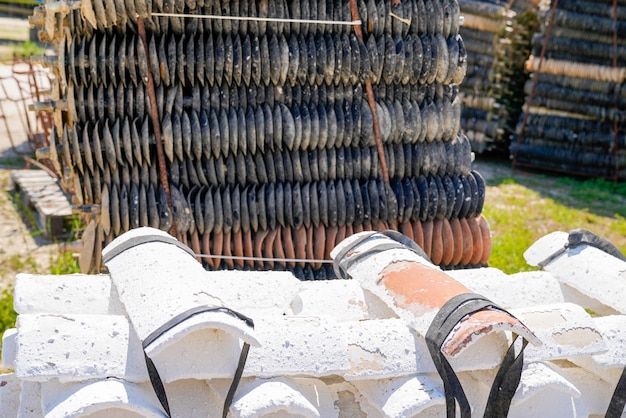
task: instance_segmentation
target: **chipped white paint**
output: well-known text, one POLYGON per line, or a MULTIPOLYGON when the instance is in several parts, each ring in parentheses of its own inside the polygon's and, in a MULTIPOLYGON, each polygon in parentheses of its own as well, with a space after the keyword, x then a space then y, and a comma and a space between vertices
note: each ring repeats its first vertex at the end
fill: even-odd
POLYGON ((606 351, 607 347, 601 332, 595 325, 588 313, 580 306, 569 303, 564 303, 511 310, 518 318, 534 331, 543 344, 539 346, 528 346, 525 351, 525 358, 529 361, 551 360, 587 356, 606 351))
POLYGON ((556 255, 543 267, 546 271, 550 272, 560 281, 620 313, 626 314, 626 286, 622 286, 626 278, 626 262, 625 262, 594 247, 586 245, 582 245, 572 248, 559 248, 559 245, 563 246, 567 241, 568 234, 561 232, 551 234, 538 240, 526 251, 525 256, 530 265, 535 265, 543 261, 551 255, 556 255), (540 260, 539 254, 543 254, 544 259, 540 260))
POLYGON ((598 354, 581 358, 571 359, 571 361, 586 370, 594 373, 613 386, 616 384, 626 364, 626 316, 620 315, 594 318, 594 324, 602 334, 607 345, 607 351, 603 353, 598 354))
POLYGON ((296 379, 274 378, 272 379, 249 379, 242 382, 230 408, 231 416, 239 418, 249 418, 263 416, 296 416, 310 418, 326 417, 330 418, 339 416, 334 407, 335 400, 327 386, 322 381, 315 379, 296 379))
POLYGON ((108 275, 88 275, 78 274, 61 276, 57 275, 44 275, 18 274, 16 277, 14 307, 18 314, 35 314, 39 313, 60 314, 124 315, 125 311, 116 294, 111 294, 115 292, 108 275))
POLYGON ((289 272, 263 271, 250 271, 243 274, 238 271, 212 271, 207 273, 202 285, 206 291, 218 298, 229 308, 251 317, 281 315, 289 311, 291 302, 302 289, 302 282, 289 272))
POLYGON ((44 418, 41 401, 41 384, 38 382, 32 382, 25 380, 21 381, 20 403, 17 417, 40 418, 44 418))
POLYGON ((377 406, 379 415, 391 418, 399 418, 416 416, 420 414, 429 413, 440 415, 445 414, 445 396, 441 382, 437 379, 428 375, 418 376, 351 382, 367 400, 369 404, 377 406))
POLYGON ((87 417, 105 413, 109 416, 128 418, 139 416, 147 418, 162 418, 166 416, 162 410, 158 400, 149 384, 139 385, 116 379, 104 379, 106 380, 87 381, 83 383, 60 384, 53 381, 47 382, 41 385, 41 394, 43 410, 46 418, 87 417))
POLYGON ((550 273, 541 271, 525 272, 509 275, 496 268, 479 268, 475 269, 462 269, 449 271, 446 273, 473 291, 487 297, 495 303, 506 309, 565 302, 559 283, 550 273))
POLYGON ((5 331, 2 337, 2 352, 1 367, 5 369, 14 369, 15 359, 16 354, 17 350, 17 344, 16 340, 18 329, 12 328, 5 331))
POLYGON ((305 369, 308 376, 317 377, 342 374, 350 368, 346 351, 347 342, 344 338, 336 321, 326 318, 282 316, 265 318, 255 324, 256 335, 260 343, 259 347, 251 347, 244 374, 248 376, 255 376, 267 378, 278 376, 302 376, 305 369))
POLYGON ((18 316, 17 322, 18 336, 15 363, 15 373, 21 380, 44 381, 55 378, 66 382, 114 376, 136 382, 146 381, 147 375, 141 347, 125 316, 107 315, 70 315, 26 314, 18 316))
POLYGON ((330 280, 328 281, 313 281, 304 286, 300 292, 293 299, 291 305, 291 309, 294 315, 303 316, 324 316, 331 317, 338 321, 357 321, 369 318, 368 306, 366 301, 364 292, 358 282, 351 280, 330 280))
POLYGON ((17 417, 20 404, 21 386, 20 380, 13 374, 2 374, 0 377, 0 416, 7 417, 17 417))
MULTIPOLYGON (((0 417, 105 417, 164 416, 147 377, 141 344, 135 329, 140 328, 145 336, 179 312, 198 305, 224 306, 253 318, 255 331, 227 312, 198 313, 168 331, 147 348, 164 382, 173 417, 220 416, 244 340, 259 344, 251 348, 229 415, 235 417, 299 415, 309 417, 441 417, 446 413, 443 386, 430 357, 422 334, 435 312, 417 313, 399 308, 391 295, 381 291, 375 280, 391 259, 406 259, 440 271, 410 251, 396 249, 363 258, 348 270, 355 280, 320 282, 301 282, 285 272, 205 272, 191 254, 159 232, 150 242, 132 246, 111 260, 111 276, 43 276, 19 275, 15 298, 19 313, 16 329, 4 333, 3 363, 15 367, 15 374, 0 376, 0 417)), ((588 292, 546 271, 507 275, 494 268, 448 272, 463 286, 484 295, 510 311, 534 332, 544 345, 526 347, 524 371, 510 410, 509 417, 582 417, 603 416, 626 359, 626 316, 618 315, 592 319, 580 304, 595 301, 601 315, 616 312, 588 292)), ((471 342, 460 353, 448 358, 465 391, 475 416, 483 415, 493 378, 510 343, 510 333, 492 332, 471 342)), ((564 245, 553 240, 530 258, 545 257, 564 245)), ((144 238, 155 230, 134 231, 126 242, 144 238)), ((571 261, 583 253, 560 255, 571 261)))
POLYGON ((527 263, 532 266, 539 266, 539 264, 543 263, 551 257, 560 254, 564 251, 568 241, 569 234, 561 231, 555 231, 544 236, 539 239, 526 250, 523 255, 527 263))

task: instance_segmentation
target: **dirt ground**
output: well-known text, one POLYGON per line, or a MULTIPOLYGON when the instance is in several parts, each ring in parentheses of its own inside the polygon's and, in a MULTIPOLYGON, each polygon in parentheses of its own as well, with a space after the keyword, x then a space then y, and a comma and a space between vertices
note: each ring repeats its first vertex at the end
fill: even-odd
POLYGON ((31 113, 26 110, 22 101, 20 91, 23 87, 24 78, 14 73, 22 70, 11 65, 1 64, 0 71, 0 227, 0 287, 4 287, 13 282, 15 275, 20 272, 27 273, 48 273, 50 263, 58 253, 61 244, 43 239, 40 233, 27 225, 28 220, 22 217, 11 197, 10 191, 13 187, 11 179, 11 170, 23 168, 26 164, 23 155, 30 155, 32 151, 27 134, 29 130, 26 118, 30 117, 31 126, 35 132, 35 122, 31 113))

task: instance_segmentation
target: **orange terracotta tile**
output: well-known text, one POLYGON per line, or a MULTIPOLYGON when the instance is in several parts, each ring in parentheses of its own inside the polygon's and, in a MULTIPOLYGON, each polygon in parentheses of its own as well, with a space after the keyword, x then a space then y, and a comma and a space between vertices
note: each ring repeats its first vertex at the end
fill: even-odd
MULTIPOLYGON (((256 233, 254 237, 254 258, 263 258, 264 254, 263 253, 263 249, 264 243, 269 231, 265 230, 261 230, 256 233)), ((257 267, 261 269, 264 265, 263 262, 257 261, 257 267)))
MULTIPOLYGON (((284 259, 286 256, 286 252, 282 240, 282 228, 279 226, 275 231, 273 246, 273 257, 279 259, 284 259)), ((279 261, 275 261, 275 264, 279 267, 284 268, 286 264, 281 260, 279 261)))
MULTIPOLYGON (((293 241, 295 249, 296 258, 303 260, 307 258, 306 245, 307 247, 307 233, 305 227, 301 227, 292 231, 293 237, 293 241)), ((297 264, 302 268, 304 268, 305 264, 303 261, 297 264)))
POLYGON ((327 227, 325 233, 326 231, 325 238, 325 245, 323 259, 328 260, 330 259, 330 253, 334 247, 338 231, 338 229, 335 225, 335 227, 327 227))
POLYGON ((442 260, 443 265, 450 265, 454 257, 455 248, 454 243, 454 238, 452 230, 448 219, 445 218, 441 220, 442 236, 443 253, 442 260))
MULTIPOLYGON (((232 250, 232 230, 229 229, 228 232, 224 232, 224 243, 223 252, 222 254, 228 257, 230 257, 233 255, 232 250)), ((233 269, 234 267, 234 260, 228 258, 224 260, 226 265, 229 269, 233 269)))
MULTIPOLYGON (((292 259, 296 258, 296 254, 292 237, 292 233, 290 225, 286 225, 281 232, 282 237, 282 241, 285 251, 285 258, 292 259)), ((291 261, 285 263, 289 268, 295 268, 295 262, 291 261)))
MULTIPOLYGON (((211 241, 211 245, 212 249, 211 254, 216 255, 224 255, 223 249, 224 245, 224 235, 221 231, 213 234, 211 241)), ((218 268, 221 262, 221 259, 214 259, 214 269, 218 268)))
POLYGON ((433 222, 431 221, 421 223, 424 237, 424 246, 422 247, 427 255, 431 257, 432 248, 433 226, 433 222))
POLYGON ((410 223, 408 222, 404 222, 399 225, 399 231, 403 234, 409 238, 414 241, 413 229, 410 223))
MULTIPOLYGON (((324 259, 325 249, 325 240, 326 234, 324 226, 321 224, 313 230, 313 240, 314 259, 319 260, 324 259)), ((318 269, 322 267, 322 262, 317 262, 312 265, 313 269, 318 269)))
POLYGON ((463 243, 463 230, 460 222, 458 218, 452 218, 449 222, 453 238, 454 254, 450 264, 455 266, 460 264, 463 255, 464 246, 463 243))
POLYGON ((444 248, 443 249, 442 230, 442 225, 441 220, 434 220, 433 223, 432 241, 431 248, 431 255, 430 257, 433 264, 438 265, 442 263, 444 248))
POLYGON ((473 245, 472 232, 466 218, 461 218, 463 219, 459 219, 462 229, 463 235, 463 255, 461 259, 461 265, 468 265, 471 261, 472 257, 473 245))
POLYGON ((269 269, 273 269, 275 265, 274 261, 271 258, 274 258, 274 243, 276 239, 277 232, 278 231, 274 229, 269 231, 267 235, 265 236, 262 249, 263 249, 263 257, 270 258, 269 260, 264 262, 269 269))
POLYGON ((412 222, 414 240, 420 247, 420 248, 424 249, 424 235, 422 227, 422 222, 419 220, 417 220, 412 222))
MULTIPOLYGON (((240 257, 244 255, 243 246, 243 237, 242 230, 239 228, 235 233, 234 230, 231 234, 232 239, 232 243, 233 255, 240 257)), ((240 259, 233 262, 237 265, 240 269, 244 267, 244 261, 240 259)))
MULTIPOLYGON (((243 232, 242 240, 243 244, 243 255, 246 257, 254 257, 254 249, 251 230, 246 230, 248 231, 243 232)), ((251 260, 245 260, 245 264, 248 268, 252 268, 254 266, 254 262, 251 260)))
POLYGON ((483 242, 483 253, 480 262, 483 264, 487 264, 492 251, 492 243, 490 230, 488 222, 486 218, 481 214, 478 218, 478 222, 483 242))
POLYGON ((470 228, 472 235, 472 253, 471 264, 474 265, 479 264, 483 254, 483 243, 481 231, 475 218, 470 218, 472 219, 468 219, 468 224, 470 228))
POLYGON ((397 306, 419 314, 441 308, 448 300, 457 295, 470 292, 467 288, 443 272, 415 262, 402 261, 398 262, 391 262, 381 273, 381 282, 392 295, 397 306))

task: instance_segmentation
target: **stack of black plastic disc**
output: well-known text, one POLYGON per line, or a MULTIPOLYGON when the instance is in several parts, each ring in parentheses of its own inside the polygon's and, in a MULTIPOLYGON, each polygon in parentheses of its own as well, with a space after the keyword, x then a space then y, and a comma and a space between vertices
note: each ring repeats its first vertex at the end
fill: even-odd
POLYGON ((626 175, 626 151, 624 133, 626 126, 626 91, 623 87, 626 79, 626 23, 626 1, 603 0, 599 1, 561 1, 551 12, 553 16, 552 23, 546 23, 543 32, 536 35, 533 41, 533 55, 528 62, 528 69, 535 72, 526 86, 529 106, 520 118, 515 139, 510 150, 516 164, 587 176, 620 179, 626 175))
POLYGON ((521 111, 524 98, 523 88, 528 76, 524 69, 524 64, 530 54, 532 37, 539 24, 539 14, 538 1, 470 0, 459 0, 464 22, 460 29, 468 54, 467 76, 461 88, 461 94, 463 106, 461 125, 470 140, 474 152, 481 153, 487 151, 505 151, 509 144, 509 138, 514 129, 521 111))
POLYGON ((73 191, 75 203, 97 222, 95 256, 102 246, 129 229, 150 225, 170 232, 189 245, 208 269, 289 269, 302 278, 332 278, 329 252, 348 235, 364 230, 398 229, 416 240, 436 263, 449 268, 486 264, 491 246, 488 224, 481 215, 486 187, 481 175, 472 170, 470 142, 460 131, 459 86, 466 72, 466 50, 459 34, 459 7, 455 0, 358 1, 354 10, 347 1, 194 1, 166 2, 83 0, 51 18, 44 4, 32 19, 43 24, 42 36, 53 41, 60 53, 53 67, 60 81, 55 109, 57 124, 51 138, 50 157, 73 191), (160 162, 157 144, 164 148, 160 162))

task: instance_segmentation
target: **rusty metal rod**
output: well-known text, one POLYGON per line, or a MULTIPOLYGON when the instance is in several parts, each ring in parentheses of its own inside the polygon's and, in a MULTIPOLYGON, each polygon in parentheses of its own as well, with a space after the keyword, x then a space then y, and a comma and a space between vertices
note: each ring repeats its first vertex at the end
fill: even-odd
MULTIPOLYGON (((160 181, 165 191, 168 208, 172 216, 172 224, 169 231, 170 235, 175 235, 175 220, 173 214, 173 207, 167 174, 167 170, 162 142, 160 121, 157 111, 158 110, 154 82, 151 72, 147 71, 147 90, 150 102, 150 113, 156 147, 160 181)), ((145 51, 149 50, 143 18, 137 16, 137 26, 138 34, 144 46, 145 51)), ((146 66, 150 69, 150 56, 146 53, 146 66)))
MULTIPOLYGON (((368 103, 372 113, 373 119, 373 129, 376 142, 377 150, 381 168, 383 180, 389 185, 390 181, 387 166, 378 120, 374 95, 371 78, 367 78, 365 84, 367 95, 368 103)), ((350 6, 353 21, 360 21, 360 17, 356 0, 350 0, 350 6)), ((363 34, 361 25, 354 25, 355 32, 358 38, 363 42, 363 34)))

